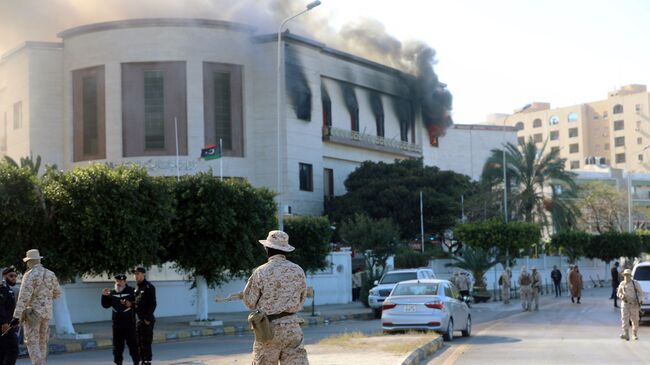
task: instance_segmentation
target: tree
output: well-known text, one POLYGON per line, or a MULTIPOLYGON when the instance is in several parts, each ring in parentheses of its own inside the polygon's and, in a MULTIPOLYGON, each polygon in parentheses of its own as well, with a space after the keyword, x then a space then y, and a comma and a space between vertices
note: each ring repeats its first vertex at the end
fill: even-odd
POLYGON ((231 180, 221 181, 209 171, 193 175, 182 176, 178 182, 172 182, 176 205, 176 214, 172 223, 165 252, 165 258, 173 262, 178 270, 188 274, 198 292, 197 320, 207 320, 207 287, 215 287, 230 279, 248 273, 263 260, 263 251, 258 241, 262 237, 266 237, 267 232, 275 226, 275 207, 272 193, 266 189, 253 188, 248 183, 231 180))
MULTIPOLYGON (((48 268, 52 269, 63 282, 74 281, 76 277, 87 274, 100 275, 124 272, 137 264, 151 265, 159 262, 159 245, 163 238, 162 233, 167 231, 173 214, 172 199, 165 185, 150 177, 143 168, 120 166, 112 169, 100 163, 62 173, 51 170, 43 177, 43 190, 49 217, 48 238, 41 243, 42 252, 48 259, 48 268)), ((66 303, 64 288, 61 300, 56 301, 65 308, 55 312, 58 333, 74 333, 66 303)))
MULTIPOLYGON (((573 226, 578 212, 574 206, 571 199, 575 194, 577 187, 574 181, 575 174, 565 170, 566 159, 559 158, 559 150, 552 150, 546 154, 546 142, 538 149, 536 144, 531 138, 520 148, 509 142, 505 147, 507 167, 506 171, 507 187, 513 191, 508 191, 509 203, 509 216, 531 223, 536 222, 548 229, 551 227, 549 217, 553 220, 554 227, 558 230, 573 226)), ((503 149, 493 149, 492 154, 484 164, 481 180, 499 190, 503 183, 503 149)))
POLYGON ((290 238, 290 243, 297 248, 290 254, 291 260, 302 267, 305 272, 313 274, 318 271, 326 268, 328 264, 327 257, 330 252, 330 239, 332 235, 332 229, 327 217, 317 217, 306 216, 302 217, 295 217, 289 218, 284 221, 284 229, 290 238))
POLYGON ((599 235, 592 235, 585 252, 585 256, 591 259, 597 258, 605 262, 610 262, 621 257, 625 257, 632 259, 639 256, 643 249, 642 244, 641 237, 633 233, 609 231, 599 235))
POLYGON ((355 250, 366 254, 366 266, 370 271, 369 281, 373 281, 379 279, 385 271, 388 257, 395 254, 399 246, 399 229, 392 220, 384 218, 385 219, 374 220, 367 215, 357 214, 353 218, 343 222, 340 228, 340 235, 343 240, 351 244, 355 250), (379 270, 374 270, 375 266, 379 270))
POLYGON ((424 166, 422 159, 397 160, 391 164, 367 161, 363 163, 349 175, 345 182, 347 193, 330 201, 327 206, 327 213, 332 221, 338 223, 355 218, 355 214, 362 213, 374 219, 391 219, 399 228, 400 237, 410 239, 420 231, 420 211, 419 206, 420 190, 423 194, 424 226, 426 233, 441 233, 446 229, 453 226, 460 217, 461 209, 461 195, 471 192, 472 184, 469 177, 449 171, 441 171, 436 167, 424 166))
POLYGON ((569 263, 576 263, 580 257, 584 256, 587 249, 590 248, 590 243, 591 235, 585 232, 579 231, 562 231, 553 236, 550 242, 550 245, 558 250, 561 255, 566 255, 569 263))
POLYGON ((454 230, 455 237, 465 245, 468 245, 474 249, 480 248, 487 252, 490 250, 495 249, 494 253, 496 260, 506 266, 512 263, 514 259, 522 256, 528 254, 531 246, 539 242, 540 238, 540 230, 538 225, 531 223, 513 221, 507 224, 499 218, 488 220, 468 223, 457 225, 454 230))
POLYGON ((614 186, 601 182, 590 182, 581 187, 580 196, 576 204, 581 213, 580 228, 590 232, 602 233, 610 231, 623 231, 625 226, 627 213, 627 199, 624 192, 620 191, 614 186))

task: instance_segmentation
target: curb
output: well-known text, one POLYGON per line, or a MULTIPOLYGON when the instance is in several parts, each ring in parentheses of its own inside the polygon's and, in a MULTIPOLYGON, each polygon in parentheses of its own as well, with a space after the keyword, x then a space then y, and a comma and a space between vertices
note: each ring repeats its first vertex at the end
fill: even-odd
POLYGON ((422 361, 442 347, 443 341, 442 337, 438 336, 437 338, 419 347, 411 352, 399 365, 419 365, 422 361))
MULTIPOLYGON (((239 324, 234 325, 220 326, 208 328, 176 331, 154 331, 153 343, 162 343, 192 338, 198 337, 239 335, 252 331, 247 325, 239 324)), ((104 338, 102 339, 92 340, 72 341, 61 343, 49 344, 49 354, 55 354, 70 353, 93 350, 112 349, 112 340, 104 338)), ((322 316, 312 317, 307 315, 301 317, 305 320, 301 327, 312 327, 339 321, 352 320, 372 320, 374 317, 372 312, 364 313, 356 312, 346 314, 327 316, 322 316)), ((27 351, 25 345, 19 345, 19 357, 27 357, 27 351)))

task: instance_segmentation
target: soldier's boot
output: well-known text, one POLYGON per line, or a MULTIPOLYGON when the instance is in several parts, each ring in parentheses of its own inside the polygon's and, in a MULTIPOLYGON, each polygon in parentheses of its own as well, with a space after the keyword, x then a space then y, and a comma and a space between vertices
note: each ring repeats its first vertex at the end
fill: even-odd
POLYGON ((634 333, 633 334, 633 340, 638 340, 638 336, 636 332, 634 333))
POLYGON ((629 331, 627 330, 623 332, 620 336, 620 338, 625 340, 629 341, 629 331))
POLYGON ((537 311, 538 311, 539 308, 538 305, 535 305, 535 306, 534 310, 537 311))

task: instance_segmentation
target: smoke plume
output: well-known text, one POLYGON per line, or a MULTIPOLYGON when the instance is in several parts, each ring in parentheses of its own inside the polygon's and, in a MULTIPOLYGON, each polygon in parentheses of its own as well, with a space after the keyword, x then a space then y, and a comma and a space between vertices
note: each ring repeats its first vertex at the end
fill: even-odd
POLYGON ((285 76, 287 91, 289 99, 295 110, 297 118, 308 121, 311 121, 312 96, 306 76, 300 60, 295 49, 290 45, 286 43, 285 50, 285 76))
POLYGON ((359 106, 355 90, 353 85, 346 82, 340 82, 342 92, 346 107, 350 115, 351 125, 351 130, 359 132, 359 106))
POLYGON ((384 116, 383 103, 381 97, 381 95, 377 92, 372 89, 369 93, 369 99, 372 110, 375 118, 376 124, 376 128, 377 136, 384 137, 385 133, 384 122, 384 116))

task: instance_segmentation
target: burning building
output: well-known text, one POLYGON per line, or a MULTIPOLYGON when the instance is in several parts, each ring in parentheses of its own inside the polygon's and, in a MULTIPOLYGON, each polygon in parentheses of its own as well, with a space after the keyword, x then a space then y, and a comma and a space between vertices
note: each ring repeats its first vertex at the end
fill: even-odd
MULTIPOLYGON (((193 173, 223 164, 224 176, 247 178, 253 185, 276 189, 277 174, 276 81, 276 35, 256 35, 252 27, 239 23, 203 19, 152 18, 125 20, 85 25, 59 32, 60 42, 27 42, 1 56, 0 65, 0 154, 16 158, 39 154, 45 162, 66 169, 91 163, 143 165, 155 176, 193 173), (221 140, 223 146, 222 161, 204 161, 197 159, 204 145, 218 145, 221 140)), ((280 145, 280 167, 286 211, 299 214, 320 214, 323 206, 323 197, 345 193, 343 181, 362 161, 369 160, 391 162, 397 159, 424 157, 425 163, 437 161, 446 144, 439 139, 450 125, 451 95, 431 70, 432 50, 423 47, 414 57, 415 71, 410 73, 331 48, 314 40, 286 32, 284 36, 284 85, 286 92, 281 106, 280 145)), ((501 143, 500 139, 488 145, 484 155, 501 143)))

